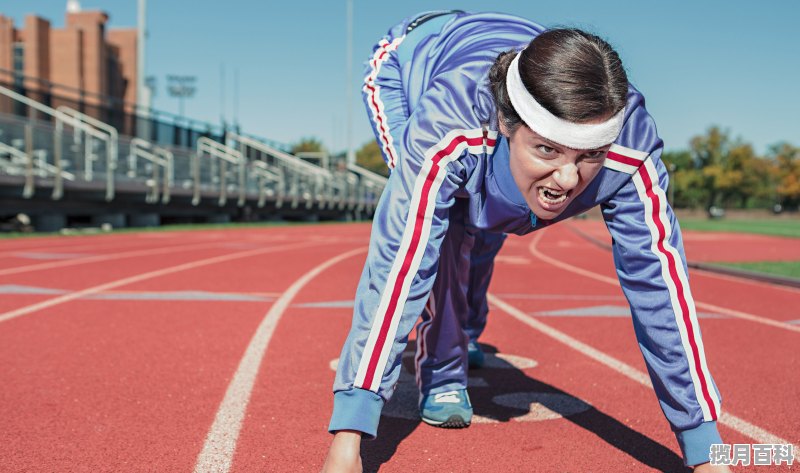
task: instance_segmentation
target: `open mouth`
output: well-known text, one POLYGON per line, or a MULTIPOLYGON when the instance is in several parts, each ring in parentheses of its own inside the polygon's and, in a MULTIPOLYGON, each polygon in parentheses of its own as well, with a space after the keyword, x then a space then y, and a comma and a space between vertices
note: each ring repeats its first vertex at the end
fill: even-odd
POLYGON ((538 187, 538 193, 540 201, 544 204, 546 204, 545 207, 554 206, 558 206, 564 203, 567 199, 571 191, 557 191, 549 188, 543 187, 538 187))

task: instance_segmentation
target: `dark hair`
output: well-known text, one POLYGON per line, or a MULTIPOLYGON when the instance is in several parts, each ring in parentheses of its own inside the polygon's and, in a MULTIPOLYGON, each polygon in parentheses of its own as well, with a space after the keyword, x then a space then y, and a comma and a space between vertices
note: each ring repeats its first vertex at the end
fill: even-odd
MULTIPOLYGON (((577 29, 555 29, 546 31, 535 37, 521 54, 519 67, 522 81, 529 93, 546 109, 555 116, 572 122, 583 123, 600 118, 612 116, 621 110, 626 104, 628 83, 627 76, 617 53, 607 42, 596 36, 577 29)), ((506 77, 510 64, 516 55, 515 50, 499 54, 489 73, 489 80, 495 103, 507 129, 512 132, 523 123, 510 101, 506 88, 506 77)))

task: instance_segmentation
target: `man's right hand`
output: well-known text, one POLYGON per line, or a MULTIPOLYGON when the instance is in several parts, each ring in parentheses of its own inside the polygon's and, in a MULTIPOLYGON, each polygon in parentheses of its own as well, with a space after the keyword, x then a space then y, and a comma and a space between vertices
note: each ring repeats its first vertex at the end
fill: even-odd
POLYGON ((363 469, 360 454, 361 432, 344 430, 336 432, 324 464, 322 469, 322 473, 362 473, 363 469))

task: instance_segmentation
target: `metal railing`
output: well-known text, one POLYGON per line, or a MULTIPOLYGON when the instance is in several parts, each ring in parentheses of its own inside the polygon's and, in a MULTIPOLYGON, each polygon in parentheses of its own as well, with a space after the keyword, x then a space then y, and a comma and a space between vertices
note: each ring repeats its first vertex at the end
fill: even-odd
POLYGON ((177 195, 186 195, 195 206, 205 197, 216 198, 218 206, 225 206, 231 195, 236 195, 239 207, 256 198, 258 207, 264 207, 269 199, 278 209, 285 206, 337 210, 372 211, 387 179, 358 166, 345 166, 340 162, 333 171, 313 164, 254 137, 232 132, 225 133, 225 144, 207 137, 196 138, 193 148, 179 146, 161 147, 148 140, 121 135, 116 128, 92 116, 65 106, 52 108, 0 85, 0 105, 10 98, 16 112, 10 115, 0 112, 0 173, 24 177, 23 197, 32 198, 38 185, 52 185, 52 199, 63 197, 64 181, 78 181, 76 189, 105 190, 105 201, 114 200, 117 186, 127 192, 141 192, 147 203, 167 203, 177 195), (52 180, 46 183, 37 182, 37 178, 52 180))
POLYGON ((197 148, 194 168, 195 176, 195 191, 192 204, 197 205, 200 200, 201 167, 205 164, 203 160, 205 156, 209 157, 208 165, 211 170, 211 182, 219 182, 219 194, 218 205, 223 206, 227 203, 228 185, 228 176, 227 163, 238 167, 238 190, 239 196, 237 206, 243 206, 246 200, 246 162, 241 153, 235 149, 205 137, 197 139, 197 148))
POLYGON ((309 163, 295 156, 272 147, 257 140, 230 132, 225 135, 228 143, 237 143, 240 154, 254 161, 264 162, 268 166, 278 171, 282 176, 280 193, 286 196, 292 208, 297 208, 302 200, 307 208, 311 208, 315 201, 323 208, 332 203, 332 196, 330 190, 333 186, 334 180, 332 172, 309 163))
POLYGON ((72 181, 76 179, 75 175, 64 170, 60 170, 42 158, 41 153, 37 157, 35 152, 28 154, 4 143, 0 142, 0 160, 5 161, 4 171, 9 174, 21 174, 25 176, 25 183, 23 189, 23 197, 28 198, 33 196, 35 189, 34 177, 49 178, 57 176, 72 181))
POLYGON ((150 164, 152 175, 146 182, 150 190, 146 197, 146 202, 155 203, 159 201, 159 190, 161 194, 160 201, 165 204, 170 201, 170 190, 174 182, 174 156, 172 152, 164 148, 155 145, 143 139, 133 138, 130 142, 128 161, 127 177, 134 179, 140 176, 138 162, 141 158, 150 164))
POLYGON ((282 169, 278 168, 274 170, 262 161, 253 160, 248 164, 254 175, 257 181, 258 195, 258 199, 257 203, 258 207, 263 207, 266 203, 267 197, 273 197, 275 201, 275 208, 282 208, 285 196, 284 189, 284 177, 282 169))
POLYGON ((353 164, 348 164, 347 169, 358 176, 360 184, 358 194, 355 199, 358 203, 356 210, 361 211, 365 210, 372 212, 377 204, 377 202, 388 182, 387 178, 364 168, 353 164))
MULTIPOLYGON (((83 134, 87 138, 84 142, 84 154, 90 164, 94 161, 93 154, 96 150, 94 140, 105 145, 106 153, 106 200, 110 202, 114 198, 113 172, 115 165, 115 157, 116 143, 111 144, 111 138, 108 132, 99 130, 82 120, 64 112, 47 106, 26 97, 4 87, 0 86, 0 94, 53 118, 55 122, 52 138, 53 160, 52 165, 56 171, 54 175, 53 199, 60 199, 63 194, 63 185, 62 144, 64 125, 70 126, 77 135, 83 134)), ((25 139, 25 154, 32 155, 34 148, 32 122, 26 123, 25 139)), ((93 180, 93 173, 90 169, 88 175, 84 168, 84 179, 93 180)), ((75 144, 81 144, 77 140, 75 144)))
POLYGON ((113 127, 90 116, 68 107, 64 106, 60 106, 55 110, 73 118, 79 122, 90 126, 88 127, 74 127, 74 141, 79 144, 83 138, 82 134, 85 134, 86 144, 84 148, 84 174, 86 180, 92 180, 94 169, 93 163, 96 159, 92 142, 95 135, 86 132, 92 128, 100 132, 108 135, 108 141, 106 147, 106 178, 107 200, 113 199, 114 191, 114 171, 116 170, 118 161, 118 150, 119 136, 117 130, 113 127))

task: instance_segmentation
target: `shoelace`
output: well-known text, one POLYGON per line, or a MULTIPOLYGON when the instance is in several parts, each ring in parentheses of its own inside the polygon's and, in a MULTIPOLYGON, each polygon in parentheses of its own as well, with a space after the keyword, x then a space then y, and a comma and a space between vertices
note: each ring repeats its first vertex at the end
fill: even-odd
POLYGON ((462 402, 458 391, 451 391, 447 392, 439 393, 434 395, 434 402, 439 403, 460 403, 462 402))

